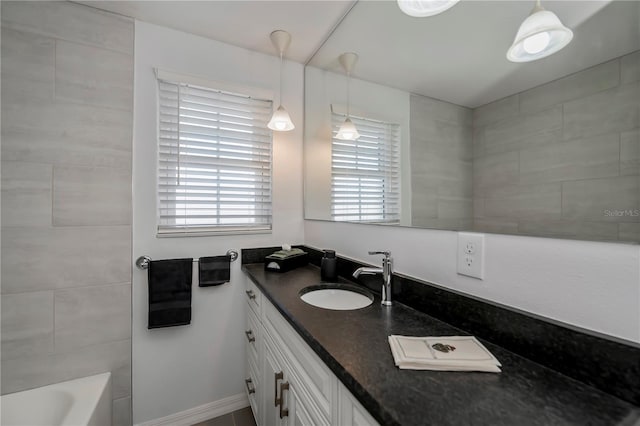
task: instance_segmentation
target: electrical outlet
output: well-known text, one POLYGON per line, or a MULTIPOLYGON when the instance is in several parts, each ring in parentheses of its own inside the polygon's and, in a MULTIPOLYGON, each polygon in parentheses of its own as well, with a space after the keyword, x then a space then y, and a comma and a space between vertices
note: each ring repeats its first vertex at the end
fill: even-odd
POLYGON ((470 233, 458 233, 458 243, 457 266, 457 270, 458 274, 472 277, 480 279, 484 279, 484 234, 470 233))
POLYGON ((464 252, 469 255, 471 255, 475 253, 475 243, 473 242, 467 241, 464 248, 464 252))

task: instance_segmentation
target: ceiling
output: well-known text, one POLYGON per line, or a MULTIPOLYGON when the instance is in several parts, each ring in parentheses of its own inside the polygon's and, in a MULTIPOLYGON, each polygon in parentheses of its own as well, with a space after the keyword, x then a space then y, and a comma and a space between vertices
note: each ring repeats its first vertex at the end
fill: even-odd
POLYGON ((640 48, 640 1, 582 0, 544 1, 543 6, 557 14, 563 23, 574 31, 574 40, 563 50, 547 58, 529 63, 517 64, 507 61, 505 55, 521 22, 531 11, 533 0, 463 1, 442 14, 426 18, 413 18, 402 14, 394 0, 370 1, 345 0, 158 1, 78 1, 90 6, 272 55, 277 55, 268 36, 273 30, 284 29, 292 34, 292 43, 286 55, 287 59, 342 73, 337 58, 341 53, 351 51, 359 54, 360 58, 352 76, 469 107, 476 107, 609 60, 640 48), (355 2, 354 7, 332 34, 335 26, 355 2))
POLYGON ((337 60, 341 53, 351 51, 359 54, 359 61, 352 74, 354 78, 359 78, 469 107, 476 107, 578 71, 633 51, 640 49, 640 1, 575 1, 543 1, 543 6, 557 14, 563 23, 574 31, 574 39, 564 50, 541 60, 520 64, 509 62, 505 56, 519 26, 532 9, 533 1, 462 1, 441 15, 425 18, 414 18, 404 15, 399 9, 395 1, 359 1, 309 64, 320 68, 343 72, 337 60))
POLYGON ((193 1, 184 0, 180 1, 77 1, 77 2, 151 23, 198 35, 244 48, 276 56, 275 50, 268 36, 273 30, 282 29, 292 34, 292 42, 286 54, 287 58, 297 62, 304 63, 311 57, 346 11, 352 6, 354 0, 345 0, 253 1, 193 1))

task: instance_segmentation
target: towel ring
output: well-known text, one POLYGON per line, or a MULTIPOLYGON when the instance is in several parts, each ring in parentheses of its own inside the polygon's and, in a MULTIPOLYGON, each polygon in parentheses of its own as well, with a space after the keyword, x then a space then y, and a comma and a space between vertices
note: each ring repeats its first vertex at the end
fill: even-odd
MULTIPOLYGON (((144 255, 137 258, 135 264, 138 269, 144 270, 148 269, 151 261, 151 257, 147 255, 144 255)), ((226 255, 230 257, 230 261, 232 262, 238 259, 239 256, 237 250, 231 249, 227 251, 226 255)), ((193 262, 198 262, 198 259, 194 259, 193 262)))

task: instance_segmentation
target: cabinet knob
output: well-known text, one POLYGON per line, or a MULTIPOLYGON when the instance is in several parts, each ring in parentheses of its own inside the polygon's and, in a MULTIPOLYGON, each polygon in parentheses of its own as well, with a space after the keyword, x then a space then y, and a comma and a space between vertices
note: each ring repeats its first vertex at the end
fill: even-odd
POLYGON ((255 338, 253 335, 253 334, 252 330, 246 330, 245 333, 249 342, 255 342, 256 339, 255 338))
POLYGON ((256 392, 256 391, 255 387, 253 387, 251 378, 247 378, 249 379, 245 379, 245 382, 248 394, 252 394, 256 392))
POLYGON ((255 293, 251 290, 247 290, 246 293, 249 299, 256 299, 256 297, 255 293))

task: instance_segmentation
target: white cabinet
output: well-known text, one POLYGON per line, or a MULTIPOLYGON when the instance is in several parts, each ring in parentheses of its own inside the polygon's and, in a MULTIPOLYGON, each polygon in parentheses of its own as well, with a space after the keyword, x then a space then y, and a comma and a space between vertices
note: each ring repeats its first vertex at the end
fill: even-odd
POLYGON ((247 393, 258 426, 302 426, 341 425, 373 426, 378 424, 312 350, 251 281, 247 280, 247 323, 246 376, 252 381, 254 392, 248 384, 247 393))
POLYGON ((271 343, 267 343, 263 346, 264 352, 262 375, 263 383, 265 383, 262 396, 263 410, 262 422, 260 422, 260 417, 256 415, 257 424, 268 426, 281 426, 286 424, 286 409, 282 403, 282 394, 287 391, 288 384, 285 380, 283 363, 279 355, 271 343))
POLYGON ((263 338, 264 332, 256 314, 250 306, 247 310, 245 330, 244 332, 246 340, 245 347, 246 356, 245 363, 245 383, 247 395, 254 415, 258 416, 262 411, 261 403, 262 383, 261 371, 263 338))
POLYGON ((308 406, 309 400, 303 391, 303 386, 293 378, 291 369, 271 340, 266 338, 264 348, 264 359, 263 380, 264 384, 273 383, 273 386, 265 385, 263 397, 264 408, 263 425, 268 426, 318 425, 325 424, 312 414, 308 406))
POLYGON ((263 323, 266 334, 270 337, 274 345, 283 355, 291 374, 291 381, 296 383, 302 388, 297 391, 316 420, 315 424, 332 424, 332 399, 335 394, 338 380, 335 376, 314 352, 308 346, 271 303, 265 303, 263 309, 263 323))
POLYGON ((377 423, 348 390, 340 382, 338 389, 338 421, 334 424, 342 426, 362 426, 377 425, 377 423))
POLYGON ((289 397, 287 398, 288 408, 288 418, 290 422, 286 423, 290 426, 303 426, 320 424, 310 413, 305 404, 304 396, 299 393, 299 388, 294 386, 289 388, 289 397))

